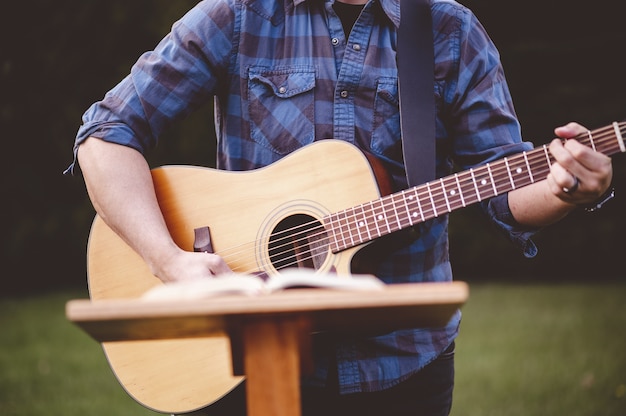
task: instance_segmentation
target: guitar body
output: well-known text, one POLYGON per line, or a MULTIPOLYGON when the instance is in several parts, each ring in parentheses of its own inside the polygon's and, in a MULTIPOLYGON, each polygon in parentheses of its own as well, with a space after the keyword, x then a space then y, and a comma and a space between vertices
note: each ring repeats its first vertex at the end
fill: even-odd
MULTIPOLYGON (((350 273, 351 260, 358 249, 374 239, 515 189, 546 179, 552 160, 547 145, 382 197, 370 161, 355 147, 345 142, 326 139, 306 147, 265 168, 249 172, 228 172, 196 167, 164 167, 152 171, 159 204, 173 238, 182 249, 193 251, 196 229, 210 229, 212 247, 235 272, 271 275, 287 267, 310 267, 322 272, 350 273)), ((241 377, 233 377, 229 339, 224 333, 200 339, 105 343, 104 349, 110 364, 120 382, 132 397, 147 407, 166 413, 183 413, 207 406, 220 398, 242 381, 241 377)), ((161 284, 138 255, 96 216, 91 232, 88 250, 88 276, 91 299, 137 298, 154 286, 161 284)), ((615 123, 573 138, 605 155, 625 152, 626 122, 615 123)))
MULTIPOLYGON (((282 267, 312 267, 322 272, 349 273, 351 261, 359 246, 333 254, 318 236, 323 235, 322 218, 330 214, 380 197, 376 179, 368 160, 356 147, 341 141, 325 140, 306 147, 265 168, 247 172, 230 172, 198 167, 163 167, 152 170, 157 197, 171 234, 181 248, 192 252, 194 247, 194 229, 209 226, 213 248, 235 272, 269 274, 279 273, 282 267), (275 238, 296 229, 295 247, 286 258, 275 255, 286 244, 283 237, 275 238), (300 253, 303 244, 314 254, 303 257, 300 253), (312 226, 312 231, 299 231, 312 226)), ((199 339, 167 340, 104 343, 103 347, 110 365, 121 384, 136 401, 151 409, 168 413, 184 413, 210 405, 238 385, 243 379, 232 375, 230 344, 226 333, 199 339)), ((91 299, 136 298, 162 282, 153 276, 143 260, 96 215, 91 231, 88 248, 88 280, 91 299)))

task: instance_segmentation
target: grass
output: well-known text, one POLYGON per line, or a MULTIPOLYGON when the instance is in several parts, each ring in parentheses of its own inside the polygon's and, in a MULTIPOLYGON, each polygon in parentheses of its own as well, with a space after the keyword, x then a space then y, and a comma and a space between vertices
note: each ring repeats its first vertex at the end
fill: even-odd
MULTIPOLYGON (((457 378, 452 416, 581 415, 621 416, 626 414, 626 284, 520 285, 472 284, 469 303, 464 307, 462 331, 457 343, 457 378)), ((4 416, 67 415, 157 415, 130 399, 116 381, 98 344, 64 318, 64 305, 67 300, 87 296, 82 292, 62 292, 0 301, 0 414, 4 416)))
POLYGON ((64 303, 71 298, 85 298, 86 294, 79 292, 71 292, 4 300, 0 300, 0 327, 2 331, 0 338, 0 415, 9 416, 61 415, 68 416, 88 415, 92 416, 107 415, 157 415, 138 405, 123 391, 109 368, 99 344, 75 326, 66 320, 64 313, 64 303))
POLYGON ((606 416, 626 414, 626 284, 572 285, 471 285, 470 299, 465 308, 461 334, 457 343, 457 385, 453 410, 453 416, 530 415, 606 416))

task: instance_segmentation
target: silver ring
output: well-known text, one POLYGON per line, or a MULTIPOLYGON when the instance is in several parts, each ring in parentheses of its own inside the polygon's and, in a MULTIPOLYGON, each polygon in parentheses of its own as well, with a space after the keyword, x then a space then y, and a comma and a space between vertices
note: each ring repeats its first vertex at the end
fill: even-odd
POLYGON ((568 194, 572 194, 578 189, 579 185, 579 179, 575 176, 573 176, 575 182, 574 183, 571 187, 563 187, 562 189, 564 193, 568 194))

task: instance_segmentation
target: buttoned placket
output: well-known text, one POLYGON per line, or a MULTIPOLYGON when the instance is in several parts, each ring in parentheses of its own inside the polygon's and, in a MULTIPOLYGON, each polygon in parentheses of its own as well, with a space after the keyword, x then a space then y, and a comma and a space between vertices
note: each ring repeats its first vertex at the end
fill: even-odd
MULTIPOLYGON (((341 42, 343 30, 333 32, 331 24, 331 42, 335 49, 335 53, 338 69, 338 77, 334 97, 334 120, 333 124, 334 138, 355 143, 355 105, 354 94, 359 84, 364 66, 366 52, 372 30, 373 17, 371 11, 371 2, 364 9, 354 26, 346 43, 341 42)), ((359 384, 361 380, 358 364, 356 362, 356 350, 352 346, 343 348, 337 352, 338 374, 340 384, 353 385, 359 384)))
POLYGON ((354 93, 359 84, 364 65, 366 52, 372 29, 372 21, 371 4, 367 4, 353 28, 346 42, 341 25, 337 16, 332 13, 331 18, 337 20, 329 25, 331 37, 331 43, 335 50, 335 55, 338 71, 338 76, 334 96, 334 114, 333 127, 334 138, 355 143, 355 108, 354 93))

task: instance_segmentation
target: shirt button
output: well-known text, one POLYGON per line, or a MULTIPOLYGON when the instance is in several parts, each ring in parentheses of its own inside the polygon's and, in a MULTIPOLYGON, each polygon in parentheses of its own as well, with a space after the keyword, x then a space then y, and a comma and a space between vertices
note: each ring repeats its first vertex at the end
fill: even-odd
POLYGON ((279 91, 280 94, 284 94, 287 90, 286 87, 282 86, 281 86, 278 91, 279 91))
POLYGON ((349 92, 345 90, 344 90, 340 92, 340 96, 343 98, 347 98, 349 96, 349 92))
POLYGON ((360 44, 354 44, 353 46, 353 50, 357 51, 357 52, 361 50, 361 48, 360 44))
POLYGON ((335 46, 339 44, 339 39, 337 38, 332 38, 331 42, 333 46, 334 45, 335 46))

